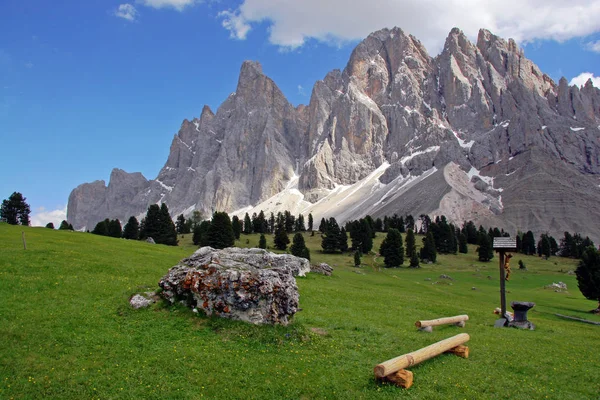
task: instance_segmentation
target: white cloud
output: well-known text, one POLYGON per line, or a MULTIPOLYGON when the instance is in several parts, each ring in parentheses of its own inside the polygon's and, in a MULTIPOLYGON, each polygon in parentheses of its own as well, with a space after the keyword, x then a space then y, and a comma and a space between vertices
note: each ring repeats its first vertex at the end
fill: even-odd
POLYGON ((45 207, 39 207, 35 212, 31 214, 31 226, 46 226, 49 222, 53 223, 57 230, 63 220, 66 220, 67 207, 65 204, 64 208, 50 211, 46 211, 45 207))
POLYGON ((585 48, 590 51, 598 53, 600 53, 600 40, 593 42, 589 42, 585 44, 585 48))
POLYGON ((230 37, 237 39, 242 40, 246 39, 247 34, 251 28, 250 24, 246 22, 244 17, 242 17, 239 13, 234 13, 227 11, 223 11, 218 14, 219 17, 223 18, 222 25, 224 28, 230 31, 230 37))
POLYGON ((421 40, 432 54, 437 54, 442 48, 445 39, 452 27, 459 27, 474 41, 480 28, 485 28, 502 37, 513 37, 518 43, 542 39, 562 41, 575 37, 581 37, 600 31, 600 0, 479 0, 352 0, 309 0, 295 1, 273 0, 244 0, 237 9, 223 12, 219 15, 225 18, 223 25, 236 39, 244 39, 252 25, 266 22, 269 26, 270 42, 283 47, 299 47, 311 38, 336 45, 341 41, 358 40, 381 28, 397 26, 421 40))
POLYGON ((137 2, 142 4, 146 6, 152 7, 157 9, 164 8, 173 8, 179 11, 181 11, 188 6, 193 5, 197 0, 138 0, 137 2))
POLYGON ((298 91, 298 95, 299 94, 303 96, 306 96, 306 92, 303 86, 302 85, 298 85, 297 87, 298 91))
POLYGON ((138 16, 138 12, 135 7, 131 4, 127 3, 119 5, 119 6, 115 12, 114 15, 121 18, 125 19, 129 21, 134 21, 136 20, 138 16))
POLYGON ((594 76, 593 73, 588 72, 584 72, 571 79, 570 83, 568 84, 572 85, 576 85, 580 87, 586 84, 586 82, 590 79, 591 79, 593 84, 596 88, 600 88, 600 77, 598 76, 594 76))

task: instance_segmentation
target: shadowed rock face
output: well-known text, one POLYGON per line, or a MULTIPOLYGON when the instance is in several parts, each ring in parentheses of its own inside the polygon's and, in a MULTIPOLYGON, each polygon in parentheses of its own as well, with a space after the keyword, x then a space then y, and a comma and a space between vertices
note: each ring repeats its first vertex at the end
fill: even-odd
POLYGON ((365 215, 442 213, 460 224, 469 215, 479 224, 493 224, 500 227, 561 235, 565 229, 600 238, 600 208, 597 204, 600 167, 600 91, 589 82, 583 88, 569 87, 564 77, 557 85, 525 56, 517 44, 481 29, 476 43, 471 43, 458 28, 449 33, 443 51, 436 57, 429 56, 420 41, 397 28, 374 32, 355 48, 344 71, 334 70, 314 85, 309 106, 293 107, 255 61, 243 63, 236 91, 214 113, 206 106, 198 119, 184 121, 171 146, 170 156, 155 181, 114 170, 108 187, 101 181, 78 186, 69 197, 68 218, 75 228, 90 227, 107 217, 122 219, 142 214, 150 204, 165 201, 174 215, 198 209, 209 215, 214 210, 234 211, 244 207, 255 206, 289 187, 303 194, 305 202, 297 209, 320 218, 334 215, 344 220, 365 215), (329 202, 325 201, 343 186, 360 185, 364 190, 376 171, 376 182, 359 199, 329 202))

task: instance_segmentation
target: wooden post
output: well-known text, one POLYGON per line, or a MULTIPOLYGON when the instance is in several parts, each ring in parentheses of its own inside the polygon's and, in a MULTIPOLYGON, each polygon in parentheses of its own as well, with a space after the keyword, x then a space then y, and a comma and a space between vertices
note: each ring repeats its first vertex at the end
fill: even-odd
POLYGON ((377 365, 374 369, 374 373, 377 378, 381 378, 386 377, 400 370, 420 363, 436 356, 465 343, 471 338, 467 333, 462 333, 457 335, 410 353, 402 355, 377 365))
POLYGON ((506 314, 506 303, 505 280, 505 251, 500 249, 499 253, 500 259, 499 263, 500 275, 500 288, 501 310, 501 314, 500 318, 505 318, 506 314))
POLYGON ((386 380, 398 386, 405 388, 410 388, 413 384, 413 373, 408 370, 402 369, 398 371, 385 377, 385 381, 386 380))
MULTIPOLYGON (((420 320, 415 322, 415 326, 424 330, 424 328, 446 324, 454 324, 461 327, 465 327, 465 321, 469 320, 468 315, 459 315, 457 316, 440 318, 432 320, 420 320)), ((431 329, 426 331, 431 332, 431 329)))
POLYGON ((26 248, 26 244, 25 235, 23 231, 22 232, 22 240, 24 248, 24 250, 28 249, 26 248))

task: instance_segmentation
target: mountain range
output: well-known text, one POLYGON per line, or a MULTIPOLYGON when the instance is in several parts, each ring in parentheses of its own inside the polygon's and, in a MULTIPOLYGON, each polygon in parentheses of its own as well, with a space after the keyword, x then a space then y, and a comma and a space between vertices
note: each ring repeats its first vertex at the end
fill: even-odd
POLYGON ((340 223, 364 216, 441 214, 458 224, 470 219, 479 225, 500 227, 511 232, 532 230, 537 236, 544 231, 560 238, 565 230, 600 238, 600 90, 589 81, 582 87, 570 86, 564 77, 557 84, 531 61, 511 38, 507 41, 483 29, 474 44, 456 27, 448 34, 442 53, 432 58, 418 39, 397 28, 373 32, 354 49, 344 70, 333 70, 314 85, 309 105, 293 106, 257 62, 247 61, 242 65, 236 89, 215 112, 205 105, 199 117, 184 121, 172 142, 168 159, 156 178, 148 181, 142 174, 113 169, 108 185, 102 180, 79 185, 69 195, 67 219, 77 229, 92 229, 100 220, 143 215, 150 204, 166 202, 173 216, 199 210, 209 217, 213 211, 226 211, 233 214, 290 210, 295 215, 312 213, 315 219, 335 216, 340 223))

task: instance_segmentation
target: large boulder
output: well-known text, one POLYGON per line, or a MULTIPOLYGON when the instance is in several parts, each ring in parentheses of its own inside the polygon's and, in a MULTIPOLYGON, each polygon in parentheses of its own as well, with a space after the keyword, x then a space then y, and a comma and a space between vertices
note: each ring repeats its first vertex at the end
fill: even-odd
POLYGON ((183 301, 186 305, 204 310, 207 315, 214 315, 257 324, 287 324, 298 308, 299 294, 294 276, 303 276, 311 270, 308 260, 290 255, 278 255, 262 249, 249 249, 231 248, 216 250, 210 247, 203 247, 171 269, 159 282, 163 297, 173 303, 178 300, 183 301))

